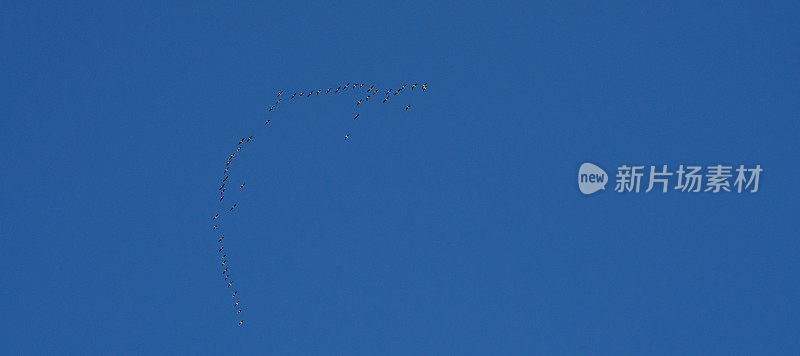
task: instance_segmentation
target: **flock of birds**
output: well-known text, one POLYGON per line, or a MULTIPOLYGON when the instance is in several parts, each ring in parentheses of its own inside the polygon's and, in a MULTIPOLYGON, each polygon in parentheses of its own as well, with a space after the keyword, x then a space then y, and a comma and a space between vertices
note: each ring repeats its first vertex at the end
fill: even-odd
MULTIPOLYGON (((366 83, 348 84, 332 88, 294 92, 286 101, 298 101, 304 97, 309 98, 314 95, 332 95, 348 92, 360 93, 361 97, 355 103, 356 113, 353 119, 358 119, 360 115, 357 111, 362 105, 367 103, 372 98, 383 97, 382 104, 387 102, 404 91, 409 84, 403 84, 397 89, 386 89, 385 94, 383 89, 377 89, 373 84, 364 89, 366 83)), ((216 213, 212 218, 212 229, 219 234, 218 243, 219 247, 218 251, 221 261, 222 277, 227 288, 231 288, 235 313, 238 325, 242 327, 244 320, 241 316, 244 308, 237 297, 238 289, 232 287, 234 282, 229 271, 229 266, 224 243, 225 237, 219 224, 221 220, 220 213, 216 213)), ((251 142, 253 136, 240 138, 235 150, 228 157, 218 191, 220 204, 224 204, 225 193, 230 186, 231 182, 229 172, 231 165, 237 154, 251 142)), ((276 96, 276 102, 268 108, 268 112, 273 112, 285 97, 283 89, 276 96)), ((418 91, 426 92, 428 83, 412 83, 410 89, 411 95, 419 85, 418 91)), ((228 208, 227 204, 223 205, 223 213, 236 214, 237 203, 235 202, 228 208)), ((238 190, 243 190, 246 184, 242 181, 238 186, 238 190)), ((345 142, 350 140, 350 134, 346 133, 344 137, 345 142)), ((404 108, 406 112, 411 109, 411 105, 407 104, 404 108)), ((267 119, 264 125, 270 124, 271 119, 267 119)), ((379 99, 373 99, 374 102, 379 99)))

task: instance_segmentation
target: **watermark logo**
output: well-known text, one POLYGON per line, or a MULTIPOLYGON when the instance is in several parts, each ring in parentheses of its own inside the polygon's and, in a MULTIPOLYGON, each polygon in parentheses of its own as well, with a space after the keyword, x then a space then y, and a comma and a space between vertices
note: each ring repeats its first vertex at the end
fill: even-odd
POLYGON ((600 190, 604 190, 606 185, 608 182, 608 176, 605 171, 596 165, 588 162, 582 164, 579 169, 578 176, 578 186, 581 192, 586 195, 592 194, 600 190))
MULTIPOLYGON (((686 193, 710 193, 714 194, 728 192, 740 194, 745 193, 756 193, 759 189, 760 177, 764 169, 758 164, 752 166, 715 164, 711 165, 694 165, 680 164, 676 166, 656 165, 651 166, 622 164, 618 166, 616 175, 611 178, 615 180, 614 191, 618 193, 635 193, 657 191, 664 193, 675 191, 686 193)), ((604 189, 609 179, 608 175, 599 167, 591 163, 584 163, 579 167, 578 183, 581 193, 588 195, 604 189)))

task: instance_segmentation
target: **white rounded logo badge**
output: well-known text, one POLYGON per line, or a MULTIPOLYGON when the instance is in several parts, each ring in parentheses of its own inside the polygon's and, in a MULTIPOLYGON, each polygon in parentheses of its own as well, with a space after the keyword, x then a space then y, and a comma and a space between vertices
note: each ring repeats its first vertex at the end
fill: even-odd
POLYGON ((586 195, 592 194, 600 190, 604 190, 608 180, 608 176, 605 171, 596 165, 588 162, 582 164, 579 169, 578 176, 578 186, 581 192, 586 195))

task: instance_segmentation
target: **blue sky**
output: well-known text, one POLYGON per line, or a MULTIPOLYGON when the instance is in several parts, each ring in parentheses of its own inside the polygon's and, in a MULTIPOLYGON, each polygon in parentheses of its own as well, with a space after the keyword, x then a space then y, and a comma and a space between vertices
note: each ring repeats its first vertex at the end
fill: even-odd
POLYGON ((0 139, 3 166, 0 232, 4 245, 0 321, 3 354, 636 354, 797 354, 800 350, 797 219, 800 56, 798 5, 793 2, 691 2, 645 5, 636 2, 531 4, 527 2, 481 3, 323 2, 154 4, 107 2, 75 5, 29 2, 2 4, 0 139), (575 185, 578 166, 589 160, 613 174, 617 165, 762 165, 760 191, 754 194, 620 194, 608 189, 591 196, 582 196, 575 185), (217 190, 226 159, 242 136, 255 136, 232 165, 232 181, 248 185, 225 200, 239 203, 239 213, 223 217, 231 273, 241 296, 245 326, 237 328, 230 293, 221 278, 217 240, 210 219, 219 209, 217 190), (357 121, 353 97, 318 97, 265 112, 279 90, 290 92, 363 82, 390 89, 416 81, 430 83, 425 94, 362 107, 357 121))

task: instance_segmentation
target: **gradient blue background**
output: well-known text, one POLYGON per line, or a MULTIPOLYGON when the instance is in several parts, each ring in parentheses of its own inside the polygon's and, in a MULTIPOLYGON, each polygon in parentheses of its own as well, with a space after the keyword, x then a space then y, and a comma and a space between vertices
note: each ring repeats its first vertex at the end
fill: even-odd
POLYGON ((165 5, 119 2, 72 5, 5 1, 0 8, 2 103, 0 109, 2 267, 0 295, 0 353, 7 354, 602 354, 800 354, 800 312, 797 163, 800 104, 800 13, 797 2, 715 2, 645 5, 635 2, 532 5, 528 3, 368 3, 297 2, 211 2, 165 5), (580 194, 576 185, 577 166, 590 160, 612 172, 618 164, 762 164, 761 190, 755 194, 619 194, 609 190, 588 197, 580 194), (403 82, 428 81, 431 89, 411 100, 413 111, 401 110, 406 100, 365 107, 355 123, 352 99, 318 98, 279 107, 267 129, 265 107, 280 89, 299 91, 358 81, 395 88, 403 82), (242 211, 224 219, 232 273, 245 307, 246 327, 236 328, 230 293, 221 280, 215 236, 208 219, 220 208, 215 195, 226 158, 242 135, 256 137, 233 165, 234 183, 247 182, 246 194, 230 195, 242 211))

